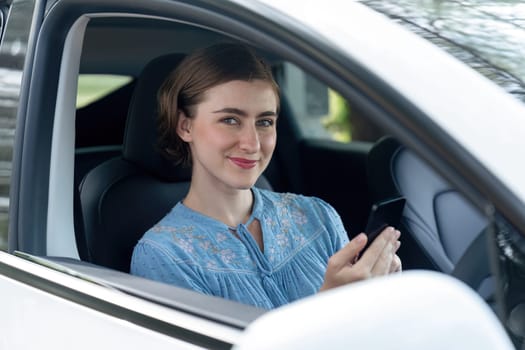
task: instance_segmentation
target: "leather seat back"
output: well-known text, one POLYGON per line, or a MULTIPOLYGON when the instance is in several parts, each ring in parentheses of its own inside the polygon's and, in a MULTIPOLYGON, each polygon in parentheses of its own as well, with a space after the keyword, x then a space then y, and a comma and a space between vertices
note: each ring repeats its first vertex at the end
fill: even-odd
POLYGON ((430 266, 437 270, 450 274, 469 246, 488 224, 487 219, 469 202, 440 176, 416 155, 393 138, 387 137, 378 141, 371 149, 368 159, 368 174, 371 196, 374 201, 401 195, 407 200, 402 219, 402 246, 410 263, 409 268, 426 268, 430 266), (419 256, 419 261, 411 261, 413 256, 419 256), (414 240, 405 247, 405 240, 414 240))

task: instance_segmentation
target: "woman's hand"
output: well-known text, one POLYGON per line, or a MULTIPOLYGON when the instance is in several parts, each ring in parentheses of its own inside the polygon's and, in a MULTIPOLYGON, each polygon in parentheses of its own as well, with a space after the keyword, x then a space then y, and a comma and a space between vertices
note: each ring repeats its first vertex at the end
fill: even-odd
POLYGON ((399 240, 400 232, 392 227, 386 227, 381 233, 364 253, 359 257, 360 252, 365 246, 367 242, 367 237, 363 232, 353 239, 344 247, 336 253, 329 259, 323 284, 319 290, 322 291, 350 283, 356 281, 384 275, 394 272, 401 271, 401 260, 396 254, 401 244, 399 240))

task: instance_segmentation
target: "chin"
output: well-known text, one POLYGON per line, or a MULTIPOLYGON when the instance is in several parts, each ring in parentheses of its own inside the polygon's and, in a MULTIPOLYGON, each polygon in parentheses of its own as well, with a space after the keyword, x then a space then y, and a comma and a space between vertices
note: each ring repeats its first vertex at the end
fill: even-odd
POLYGON ((235 185, 234 187, 239 190, 246 190, 250 189, 254 186, 255 182, 254 180, 254 182, 246 183, 240 183, 235 185))
POLYGON ((239 190, 244 190, 251 189, 255 184, 257 179, 252 179, 254 180, 241 180, 231 184, 232 187, 239 190))

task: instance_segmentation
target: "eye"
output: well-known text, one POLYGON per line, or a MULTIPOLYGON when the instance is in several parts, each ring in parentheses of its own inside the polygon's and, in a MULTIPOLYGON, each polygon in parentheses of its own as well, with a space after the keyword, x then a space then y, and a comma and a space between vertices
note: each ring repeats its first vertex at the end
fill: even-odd
POLYGON ((239 122, 236 118, 232 117, 227 117, 222 119, 221 118, 221 122, 228 125, 238 125, 239 123, 239 122))
POLYGON ((257 127, 258 126, 266 127, 270 127, 274 125, 275 121, 272 119, 261 119, 256 122, 257 127))

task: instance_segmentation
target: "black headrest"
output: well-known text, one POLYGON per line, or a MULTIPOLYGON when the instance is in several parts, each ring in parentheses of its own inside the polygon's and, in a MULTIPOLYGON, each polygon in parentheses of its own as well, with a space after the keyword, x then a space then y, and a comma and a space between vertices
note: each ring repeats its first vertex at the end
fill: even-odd
POLYGON ((185 55, 176 53, 161 56, 154 59, 145 66, 137 80, 135 89, 130 103, 123 145, 123 158, 139 166, 156 177, 169 181, 189 181, 191 177, 191 169, 175 166, 163 157, 156 147, 157 139, 157 93, 164 80, 169 74, 181 61, 185 55))
POLYGON ((396 184, 395 173, 393 167, 395 158, 404 147, 397 140, 390 136, 385 136, 376 142, 368 153, 367 164, 367 174, 370 187, 369 190, 372 201, 377 201, 387 198, 400 196, 399 190, 396 184))

